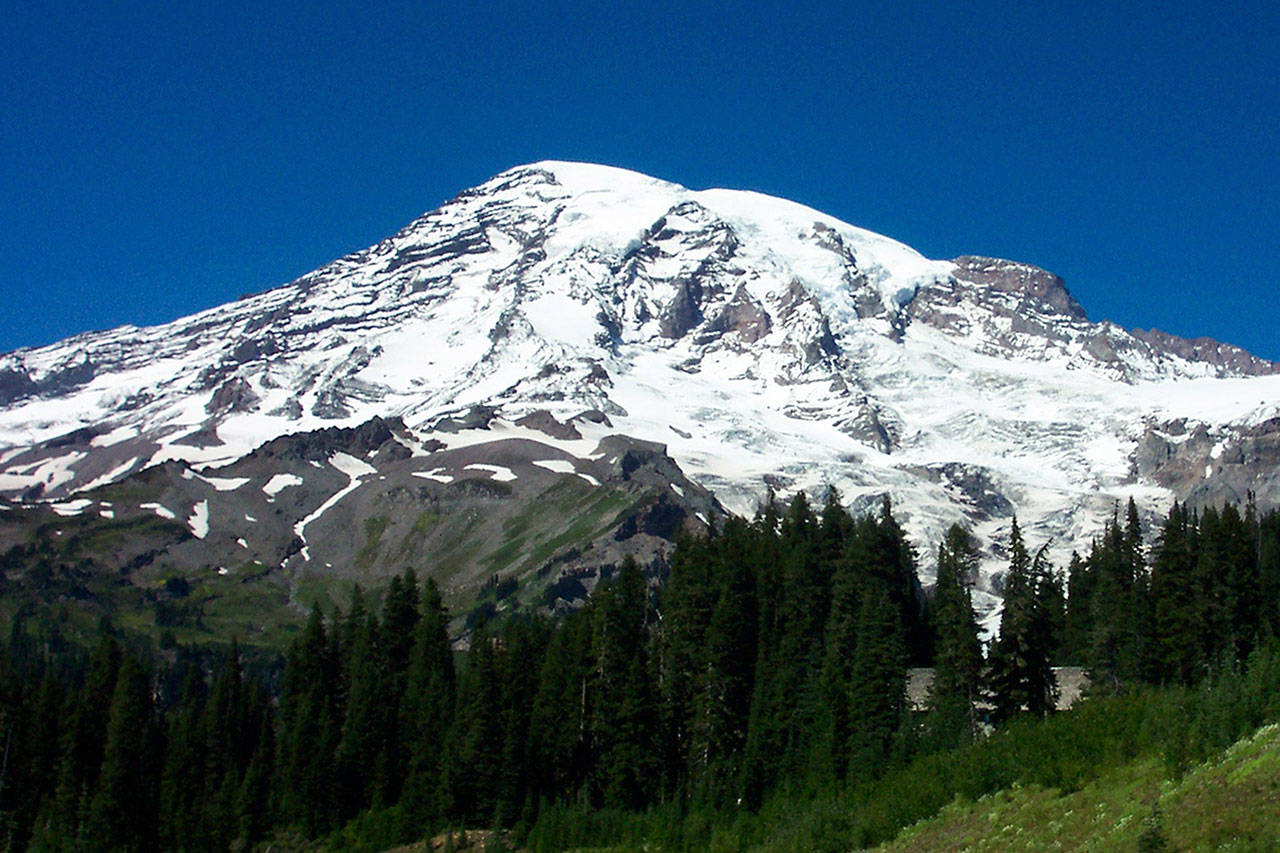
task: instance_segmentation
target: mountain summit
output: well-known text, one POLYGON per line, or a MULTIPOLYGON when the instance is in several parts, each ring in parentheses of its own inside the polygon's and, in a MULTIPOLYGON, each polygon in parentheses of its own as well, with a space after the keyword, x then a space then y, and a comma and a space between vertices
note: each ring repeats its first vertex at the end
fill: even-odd
POLYGON ((1265 503, 1280 499, 1280 367, 1229 345, 1091 322, 1057 276, 1027 264, 970 256, 942 262, 796 203, 751 192, 689 189, 625 170, 579 163, 542 162, 505 171, 417 219, 392 237, 272 290, 154 328, 123 327, 0 356, 0 495, 31 500, 62 498, 170 459, 200 466, 223 466, 278 435, 394 417, 419 433, 465 421, 513 423, 542 412, 563 423, 589 412, 594 427, 662 444, 687 473, 732 509, 752 511, 768 485, 783 494, 832 483, 858 509, 891 495, 916 543, 929 550, 948 523, 965 519, 985 542, 998 541, 1015 511, 1031 537, 1081 545, 1120 500, 1134 495, 1149 510, 1173 500, 1241 499, 1251 487, 1265 503))

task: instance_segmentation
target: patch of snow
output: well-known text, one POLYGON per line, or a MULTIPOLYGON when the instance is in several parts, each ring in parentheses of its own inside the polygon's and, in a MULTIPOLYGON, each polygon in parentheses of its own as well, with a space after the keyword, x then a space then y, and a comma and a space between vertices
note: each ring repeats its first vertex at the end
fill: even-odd
POLYGON ((187 523, 195 537, 199 539, 205 539, 209 531, 209 511, 208 500, 197 502, 193 508, 192 515, 187 519, 187 523))
POLYGON ((256 523, 257 521, 256 517, 245 513, 244 520, 247 522, 252 523, 256 523))
POLYGON ((294 525, 294 532, 304 543, 300 553, 305 563, 310 561, 309 547, 305 535, 306 527, 338 503, 341 499, 361 485, 362 477, 378 473, 372 466, 348 454, 337 452, 330 457, 330 463, 334 468, 348 476, 348 484, 332 495, 312 513, 294 525))
POLYGON ((671 490, 681 497, 684 497, 684 489, 674 482, 670 484, 671 490))
POLYGON ((600 484, 599 480, 592 476, 592 475, 581 472, 575 472, 577 476, 589 483, 590 485, 598 487, 600 484))
POLYGON ((60 516, 67 517, 79 515, 94 502, 87 499, 77 499, 65 502, 49 504, 52 510, 60 516))
POLYGON ((219 492, 235 491, 249 482, 251 478, 246 477, 242 478, 219 478, 206 476, 201 478, 219 492))
POLYGON ((425 479, 431 480, 445 484, 453 482, 454 478, 452 475, 439 473, 446 470, 443 466, 427 471, 417 471, 411 472, 412 476, 425 479))
POLYGON ((508 482, 518 479, 517 475, 507 467, 487 464, 483 463, 473 463, 465 466, 463 470, 473 470, 486 472, 490 473, 490 479, 500 482, 508 482))
POLYGON ((90 441, 90 446, 97 448, 108 447, 130 439, 137 438, 139 433, 136 426, 129 425, 117 427, 106 433, 94 436, 90 441))
POLYGON ((243 538, 238 538, 236 541, 242 548, 247 549, 249 548, 247 541, 243 538))
POLYGON ((175 513, 159 503, 149 502, 139 504, 139 509, 152 511, 157 515, 163 518, 175 521, 177 517, 175 513))
POLYGON ((117 466, 107 473, 85 484, 81 489, 87 491, 115 482, 134 470, 137 465, 137 460, 131 459, 117 466))
POLYGON ((115 515, 114 511, 111 509, 104 509, 99 509, 99 514, 101 518, 108 519, 114 519, 115 515))
POLYGON ((348 476, 353 478, 366 476, 378 473, 375 468, 362 460, 345 453, 337 452, 330 457, 330 464, 335 468, 348 476))
POLYGON ((228 574, 229 570, 225 567, 219 566, 217 570, 217 574, 224 576, 228 574))
POLYGON ((570 460, 556 459, 550 459, 548 460, 533 460, 532 464, 550 471, 563 474, 576 473, 574 464, 570 460))
POLYGON ((568 296, 556 293, 545 293, 538 298, 522 305, 524 314, 533 327, 535 333, 546 340, 572 345, 583 346, 589 343, 599 326, 600 307, 592 302, 583 302, 568 296))
POLYGON ((304 482, 302 478, 296 475, 290 473, 274 474, 267 483, 262 487, 262 491, 273 498, 286 488, 300 485, 304 482))

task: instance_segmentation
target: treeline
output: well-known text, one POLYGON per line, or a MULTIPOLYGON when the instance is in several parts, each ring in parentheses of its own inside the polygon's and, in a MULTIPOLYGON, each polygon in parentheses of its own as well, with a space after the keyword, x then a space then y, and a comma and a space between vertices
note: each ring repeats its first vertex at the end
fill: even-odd
POLYGON ((462 656, 451 649, 448 613, 433 582, 397 576, 377 603, 356 592, 347 612, 314 613, 285 658, 278 683, 248 673, 234 644, 217 664, 181 649, 166 666, 106 635, 91 656, 37 642, 16 623, 0 663, 0 828, 13 849, 244 849, 265 841, 325 839, 334 847, 380 849, 454 827, 503 826, 538 850, 579 842, 600 815, 657 815, 681 825, 775 811, 778 805, 859 790, 861 798, 931 755, 933 769, 974 742, 987 724, 1046 714, 1055 700, 1053 663, 1087 665, 1099 690, 1118 693, 1145 682, 1190 684, 1210 674, 1220 682, 1275 631, 1280 604, 1280 516, 1228 508, 1196 514, 1176 505, 1148 549, 1133 505, 1064 573, 1050 566, 1043 547, 1033 555, 1012 525, 1001 637, 983 654, 968 593, 979 559, 967 532, 954 526, 939 545, 937 586, 926 599, 916 574, 916 558, 887 501, 878 512, 854 519, 832 491, 819 511, 800 494, 784 509, 770 500, 752 520, 730 519, 708 536, 678 543, 665 587, 656 592, 630 561, 597 588, 585 608, 557 622, 521 613, 476 627, 462 656), (936 673, 925 713, 913 712, 905 696, 908 666, 932 664, 936 673))
POLYGON ((1067 580, 1069 595, 1061 637, 1060 659, 1087 667, 1096 685, 1112 689, 1139 682, 1192 685, 1216 671, 1229 671, 1247 658, 1260 641, 1280 636, 1280 513, 1271 512, 1260 517, 1251 499, 1242 512, 1233 505, 1196 511, 1175 503, 1149 548, 1145 547, 1137 511, 1131 500, 1124 521, 1113 518, 1086 558, 1072 557, 1067 580))

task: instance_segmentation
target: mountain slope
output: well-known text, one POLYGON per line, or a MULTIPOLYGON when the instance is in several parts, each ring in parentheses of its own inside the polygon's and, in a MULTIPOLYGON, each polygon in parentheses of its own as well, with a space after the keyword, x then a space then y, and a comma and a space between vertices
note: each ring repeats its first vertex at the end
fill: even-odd
MULTIPOLYGON (((0 357, 0 495, 58 499, 171 459, 197 466, 230 464, 273 436, 393 416, 421 435, 482 405, 510 422, 542 411, 562 423, 591 410, 608 419, 612 431, 663 444, 686 472, 732 509, 751 512, 768 483, 783 493, 833 483, 858 509, 889 493, 927 559, 946 524, 965 519, 988 544, 1000 541, 1015 510, 1032 540, 1054 539, 1061 550, 1087 541, 1117 500, 1133 495, 1150 511, 1175 498, 1240 499, 1253 487, 1265 504, 1280 499, 1280 382, 1276 366, 1228 345, 1092 323, 1056 276, 1025 264, 975 257, 933 262, 903 245, 791 202, 738 190, 693 191, 629 171, 550 161, 507 171, 419 218, 395 235, 282 287, 155 328, 118 328, 0 357)), ((1000 568, 999 549, 990 550, 986 576, 1000 568)))
POLYGON ((239 638, 252 644, 279 645, 281 636, 298 627, 313 604, 345 606, 354 583, 375 588, 408 569, 435 579, 456 613, 518 605, 555 611, 580 606, 596 583, 629 556, 657 575, 679 532, 703 530, 724 512, 708 493, 684 477, 660 446, 615 435, 592 440, 588 424, 558 424, 558 438, 532 428, 489 419, 482 427, 453 423, 424 442, 399 422, 375 418, 353 429, 331 428, 275 438, 227 466, 197 470, 179 461, 165 462, 65 500, 0 507, 0 622, 24 608, 29 615, 51 605, 86 632, 102 615, 148 634, 170 629, 182 640, 239 638))

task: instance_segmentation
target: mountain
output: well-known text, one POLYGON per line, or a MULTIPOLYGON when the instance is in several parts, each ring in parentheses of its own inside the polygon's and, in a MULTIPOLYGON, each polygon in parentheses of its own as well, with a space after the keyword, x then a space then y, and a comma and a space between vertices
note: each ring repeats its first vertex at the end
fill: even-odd
MULTIPOLYGON (((994 591, 1012 513, 1031 542, 1052 540, 1059 560, 1098 531, 1116 502, 1132 496, 1150 513, 1177 498, 1199 503, 1243 498, 1253 489, 1262 505, 1280 502, 1280 366, 1226 344, 1092 322, 1058 277, 1025 263, 970 256, 942 262, 798 204, 750 192, 689 189, 628 171, 589 164, 545 162, 508 170, 415 220, 395 235, 278 288, 163 325, 86 333, 56 344, 0 355, 0 494, 16 505, 68 500, 156 467, 208 483, 212 502, 223 484, 247 477, 252 489, 317 472, 304 515, 282 526, 306 540, 289 558, 312 560, 311 530, 381 517, 348 505, 383 469, 345 450, 311 458, 307 467, 263 467, 264 442, 387 419, 412 460, 445 436, 466 434, 468 444, 520 437, 563 452, 573 474, 611 454, 596 444, 614 435, 645 443, 733 511, 751 512, 769 487, 783 495, 832 483, 856 510, 890 497, 928 567, 937 539, 951 521, 965 520, 988 548, 981 589, 994 591)), ((194 534, 210 523, 222 539, 242 538, 240 517, 213 513, 186 524, 194 534)), ((395 474, 429 485, 425 469, 395 474)), ((200 504, 189 494, 182 512, 200 504)))

